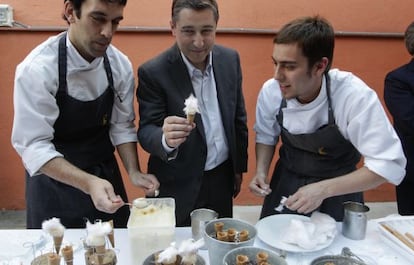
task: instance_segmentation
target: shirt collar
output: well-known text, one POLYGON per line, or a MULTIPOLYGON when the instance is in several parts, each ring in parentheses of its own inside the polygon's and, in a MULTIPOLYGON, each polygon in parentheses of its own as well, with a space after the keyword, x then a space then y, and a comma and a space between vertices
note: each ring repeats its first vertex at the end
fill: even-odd
POLYGON ((70 40, 69 38, 69 34, 67 34, 66 38, 68 58, 71 58, 71 64, 72 62, 74 68, 76 69, 80 69, 84 70, 96 68, 102 62, 103 58, 104 57, 98 57, 96 58, 90 63, 82 57, 78 51, 74 46, 70 40))
MULTIPOLYGON (((194 78, 193 77, 196 72, 200 72, 200 70, 193 65, 182 52, 180 52, 184 62, 187 68, 190 75, 190 78, 194 78)), ((208 61, 204 74, 208 76, 210 75, 212 68, 212 53, 210 50, 208 61)))

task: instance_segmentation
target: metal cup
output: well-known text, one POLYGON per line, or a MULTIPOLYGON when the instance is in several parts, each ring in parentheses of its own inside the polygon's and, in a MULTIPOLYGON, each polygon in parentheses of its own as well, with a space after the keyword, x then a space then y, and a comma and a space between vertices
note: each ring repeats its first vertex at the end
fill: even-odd
POLYGON ((346 202, 342 205, 344 205, 344 217, 342 225, 342 234, 346 237, 350 239, 357 240, 361 240, 365 238, 367 225, 367 217, 366 213, 369 211, 369 207, 361 203, 355 202, 346 202))
POLYGON ((196 209, 192 211, 190 215, 191 219, 191 222, 192 236, 194 240, 197 240, 203 237, 203 232, 205 228, 206 223, 214 219, 217 219, 218 215, 218 213, 213 210, 204 208, 199 208, 201 209, 196 209))

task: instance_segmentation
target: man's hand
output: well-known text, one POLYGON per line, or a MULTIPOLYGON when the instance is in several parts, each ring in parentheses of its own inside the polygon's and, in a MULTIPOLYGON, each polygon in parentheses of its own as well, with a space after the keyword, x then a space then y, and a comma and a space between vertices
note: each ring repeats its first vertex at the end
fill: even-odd
POLYGON ((115 194, 113 187, 107 180, 96 177, 89 182, 89 193, 96 208, 97 209, 103 212, 110 213, 115 213, 120 207, 124 206, 124 203, 120 196, 115 194))
POLYGON ((255 175, 251 181, 249 185, 249 188, 251 192, 257 196, 264 197, 271 193, 271 191, 272 191, 267 183, 265 183, 265 177, 259 176, 260 175, 255 175))
POLYGON ((130 175, 131 182, 136 186, 141 187, 144 191, 146 196, 157 196, 156 191, 158 191, 160 184, 156 177, 154 175, 150 174, 145 174, 138 171, 136 171, 136 172, 130 175))
POLYGON ((289 209, 293 211, 297 211, 298 213, 305 214, 312 212, 320 206, 325 198, 327 197, 325 193, 326 189, 323 186, 321 182, 317 182, 310 184, 306 185, 298 189, 293 195, 289 196, 286 202, 285 201, 285 206, 289 209))
POLYGON ((164 119, 164 123, 162 128, 165 139, 168 146, 172 148, 176 148, 185 141, 190 133, 195 127, 195 123, 190 123, 186 118, 175 116, 170 116, 164 119))

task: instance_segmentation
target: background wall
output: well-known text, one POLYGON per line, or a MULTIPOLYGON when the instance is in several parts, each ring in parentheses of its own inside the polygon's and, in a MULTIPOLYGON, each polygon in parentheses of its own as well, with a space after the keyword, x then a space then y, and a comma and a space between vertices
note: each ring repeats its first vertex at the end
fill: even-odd
MULTIPOLYGON (((235 204, 260 204, 261 200, 251 195, 246 186, 255 172, 254 130, 256 98, 263 82, 272 76, 273 68, 271 58, 273 36, 282 25, 290 20, 299 16, 320 14, 330 20, 336 31, 337 36, 333 67, 354 72, 376 91, 382 101, 383 91, 383 80, 386 73, 404 63, 408 62, 410 58, 403 43, 402 33, 412 20, 412 0, 393 1, 389 0, 348 0, 345 7, 343 1, 305 0, 280 1, 276 0, 219 0, 220 14, 219 28, 217 38, 218 43, 237 49, 240 53, 244 79, 243 87, 248 115, 249 137, 249 170, 246 174, 241 195, 236 199, 235 204)), ((61 19, 62 1, 51 0, 35 1, 11 0, 0 0, 0 4, 10 4, 14 9, 14 20, 18 23, 12 28, 0 28, 0 104, 1 108, 0 121, 0 209, 24 209, 24 171, 20 158, 15 152, 10 143, 10 138, 13 115, 13 83, 15 67, 33 48, 47 38, 65 29, 66 23, 61 19)), ((130 57, 135 69, 142 63, 172 45, 174 40, 168 29, 171 0, 129 0, 124 13, 125 18, 119 31, 113 39, 113 43, 130 57)), ((374 190, 365 193, 368 201, 384 201, 395 200, 394 188, 390 185, 386 184, 374 190)), ((131 186, 127 176, 123 171, 128 193, 131 199, 143 195, 140 189, 131 186)), ((139 152, 142 169, 146 170, 147 155, 140 147, 139 152)))

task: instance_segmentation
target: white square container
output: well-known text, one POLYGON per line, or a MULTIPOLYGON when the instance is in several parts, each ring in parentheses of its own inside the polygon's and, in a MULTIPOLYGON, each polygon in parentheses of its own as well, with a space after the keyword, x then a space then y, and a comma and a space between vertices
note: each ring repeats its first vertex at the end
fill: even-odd
POLYGON ((131 265, 141 265, 146 258, 146 257, 155 252, 166 248, 174 241, 175 235, 175 200, 172 198, 140 198, 135 200, 130 209, 131 213, 127 224, 130 247, 131 259, 131 265))

